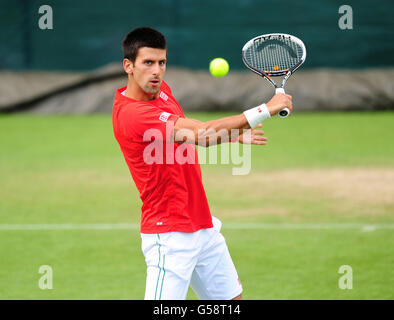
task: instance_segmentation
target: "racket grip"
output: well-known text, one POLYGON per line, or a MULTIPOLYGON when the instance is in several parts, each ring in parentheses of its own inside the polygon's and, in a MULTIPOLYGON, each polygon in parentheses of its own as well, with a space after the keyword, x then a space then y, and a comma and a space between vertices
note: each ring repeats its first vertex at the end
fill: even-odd
MULTIPOLYGON (((291 113, 290 112, 288 108, 285 108, 283 109, 278 113, 279 117, 284 118, 289 117, 287 116, 291 113)), ((284 88, 276 88, 275 91, 276 95, 278 93, 285 93, 285 92, 284 88)))

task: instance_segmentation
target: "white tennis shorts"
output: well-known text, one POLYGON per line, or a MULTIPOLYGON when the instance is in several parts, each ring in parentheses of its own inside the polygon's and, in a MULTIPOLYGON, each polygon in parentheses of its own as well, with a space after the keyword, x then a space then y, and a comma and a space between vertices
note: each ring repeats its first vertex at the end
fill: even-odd
POLYGON ((213 217, 214 228, 202 229, 193 233, 173 232, 154 234, 141 234, 142 242, 142 248, 147 266, 145 300, 185 300, 190 285, 199 298, 205 300, 230 300, 242 293, 242 286, 230 255, 224 238, 220 231, 221 223, 217 218, 213 217))

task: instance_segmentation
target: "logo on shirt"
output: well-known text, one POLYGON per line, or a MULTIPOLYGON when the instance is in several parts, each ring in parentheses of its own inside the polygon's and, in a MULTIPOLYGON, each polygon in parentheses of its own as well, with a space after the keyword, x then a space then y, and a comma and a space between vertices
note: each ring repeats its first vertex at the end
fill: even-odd
POLYGON ((160 120, 164 122, 168 122, 167 121, 170 115, 170 113, 166 112, 162 112, 159 117, 159 121, 160 120))
POLYGON ((169 100, 168 99, 168 96, 163 92, 161 90, 159 97, 160 95, 160 99, 161 98, 165 101, 169 100))

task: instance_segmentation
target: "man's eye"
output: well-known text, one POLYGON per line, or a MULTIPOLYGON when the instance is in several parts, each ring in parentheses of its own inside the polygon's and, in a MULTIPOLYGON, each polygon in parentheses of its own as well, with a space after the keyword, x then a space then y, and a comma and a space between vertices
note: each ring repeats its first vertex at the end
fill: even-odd
POLYGON ((159 62, 161 66, 165 65, 166 64, 165 61, 161 61, 159 62))
POLYGON ((147 65, 151 65, 152 63, 152 61, 146 61, 145 64, 147 65))

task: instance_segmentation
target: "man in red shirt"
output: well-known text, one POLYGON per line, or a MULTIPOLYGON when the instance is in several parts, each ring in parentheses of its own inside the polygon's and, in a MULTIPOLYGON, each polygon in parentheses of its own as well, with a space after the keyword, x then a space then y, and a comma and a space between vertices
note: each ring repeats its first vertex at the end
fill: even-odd
POLYGON ((240 129, 239 142, 264 145, 266 140, 261 131, 249 129, 261 126, 261 122, 286 107, 292 110, 291 95, 277 94, 266 104, 250 109, 239 115, 203 122, 194 119, 186 118, 180 106, 173 96, 170 88, 163 80, 166 68, 167 56, 166 38, 158 31, 151 28, 138 28, 129 33, 122 42, 124 56, 123 67, 128 76, 128 85, 116 91, 113 109, 113 124, 114 134, 120 146, 133 179, 139 191, 142 202, 141 230, 142 246, 147 266, 145 299, 186 299, 189 284, 201 299, 241 299, 242 287, 224 239, 220 232, 221 222, 212 216, 203 186, 197 154, 196 145, 208 146, 228 141, 222 134, 233 134, 235 129, 240 129), (243 134, 244 129, 250 135, 243 134))

